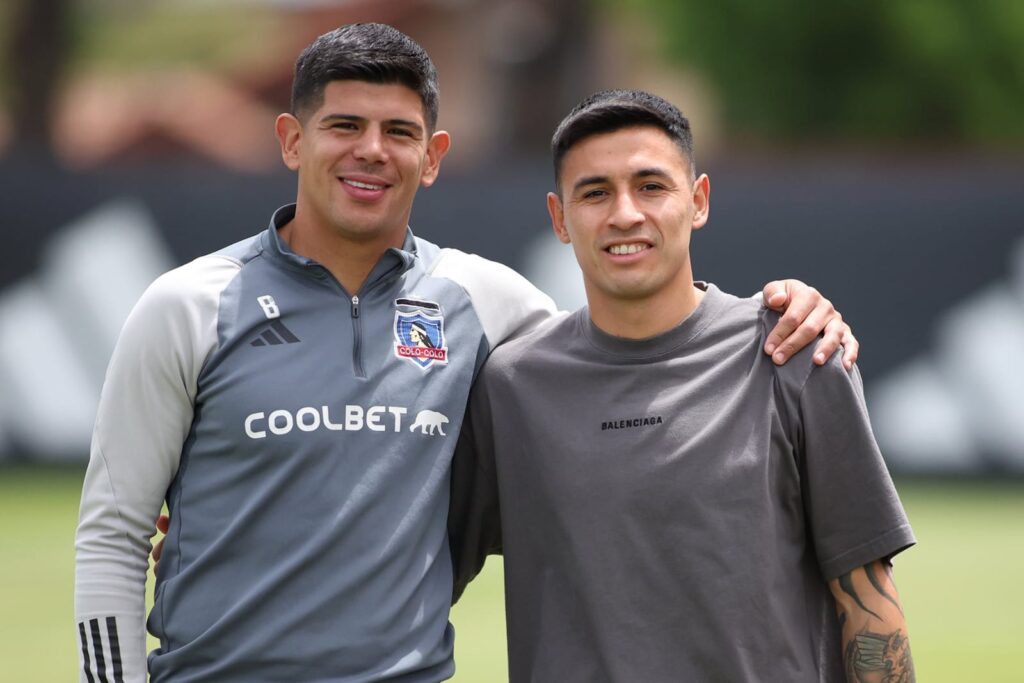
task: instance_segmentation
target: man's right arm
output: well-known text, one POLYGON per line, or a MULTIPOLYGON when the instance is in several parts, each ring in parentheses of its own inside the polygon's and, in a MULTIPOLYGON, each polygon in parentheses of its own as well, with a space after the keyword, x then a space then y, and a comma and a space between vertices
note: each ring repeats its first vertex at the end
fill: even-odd
POLYGON ((553 300, 508 266, 454 249, 446 248, 432 270, 432 275, 449 279, 461 286, 470 298, 474 310, 480 321, 488 346, 488 353, 500 344, 528 333, 553 318, 558 312, 553 300))
POLYGON ((502 553, 502 539, 498 488, 490 419, 490 410, 485 387, 487 371, 485 367, 474 386, 453 458, 451 481, 451 494, 448 521, 449 541, 453 564, 453 604, 459 599, 470 581, 481 571, 488 555, 502 553))
POLYGON ((828 583, 835 600, 842 629, 843 662, 848 683, 875 681, 886 683, 912 683, 916 680, 904 615, 892 577, 891 565, 885 561, 878 560, 853 570, 828 583))
POLYGON ((191 425, 198 373, 216 335, 214 298, 189 295, 210 282, 193 280, 195 268, 186 267, 162 276, 144 294, 126 322, 109 365, 100 400, 84 485, 76 541, 75 609, 81 681, 113 680, 146 681, 145 626, 145 584, 153 525, 178 466, 181 450, 191 425))

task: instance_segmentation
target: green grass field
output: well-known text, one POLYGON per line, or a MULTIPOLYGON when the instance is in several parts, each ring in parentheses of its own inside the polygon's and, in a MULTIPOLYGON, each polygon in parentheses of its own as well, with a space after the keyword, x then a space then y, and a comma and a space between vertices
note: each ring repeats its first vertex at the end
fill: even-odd
MULTIPOLYGON (((920 544, 897 559, 896 576, 906 610, 919 681, 930 683, 973 681, 992 683, 1024 681, 1024 588, 1024 484, 931 483, 903 481, 898 484, 920 544)), ((0 663, 0 681, 49 682, 77 680, 76 635, 73 622, 73 540, 81 478, 80 472, 0 469, 0 663)), ((486 683, 505 680, 504 625, 500 562, 492 561, 452 613, 457 633, 457 682, 486 683)))

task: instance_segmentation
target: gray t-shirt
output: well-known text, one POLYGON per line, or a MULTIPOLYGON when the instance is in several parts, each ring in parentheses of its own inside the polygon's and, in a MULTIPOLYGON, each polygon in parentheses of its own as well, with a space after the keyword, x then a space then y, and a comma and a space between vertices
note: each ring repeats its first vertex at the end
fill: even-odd
POLYGON ((915 540, 871 432, 857 371, 845 371, 837 354, 823 367, 813 366, 810 347, 779 368, 761 350, 776 316, 753 301, 725 294, 711 285, 697 310, 675 329, 640 342, 613 337, 594 326, 585 309, 531 335, 495 349, 474 388, 454 472, 451 532, 460 592, 489 552, 504 552, 510 679, 516 682, 805 681, 842 681, 840 630, 827 581, 913 544, 915 540))

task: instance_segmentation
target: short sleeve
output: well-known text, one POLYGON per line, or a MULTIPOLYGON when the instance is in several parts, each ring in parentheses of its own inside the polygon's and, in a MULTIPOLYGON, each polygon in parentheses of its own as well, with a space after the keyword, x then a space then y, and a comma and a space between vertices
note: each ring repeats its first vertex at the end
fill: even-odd
POLYGON ((856 367, 848 371, 842 366, 841 353, 835 353, 825 366, 811 368, 798 400, 801 442, 800 459, 805 508, 810 532, 824 578, 830 580, 877 559, 888 558, 916 543, 911 528, 871 429, 859 372, 856 367))

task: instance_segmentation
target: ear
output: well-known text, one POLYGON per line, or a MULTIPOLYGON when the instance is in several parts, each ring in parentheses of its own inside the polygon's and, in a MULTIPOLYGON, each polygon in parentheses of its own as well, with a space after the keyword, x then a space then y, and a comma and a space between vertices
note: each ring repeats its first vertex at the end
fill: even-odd
POLYGON ((421 175, 420 184, 424 187, 430 187, 438 177, 441 161, 448 152, 451 145, 451 137, 449 133, 445 131, 438 131, 433 134, 428 142, 426 153, 426 162, 421 175))
POLYGON ((563 205, 558 195, 552 191, 547 194, 547 206, 551 221, 553 230, 559 240, 565 244, 569 244, 571 239, 565 226, 563 205))
POLYGON ((710 182, 707 174, 702 174, 694 183, 693 188, 693 201, 695 209, 692 224, 692 229, 696 230, 702 227, 706 224, 709 215, 710 187, 710 182))
POLYGON ((285 165, 292 171, 298 171, 300 166, 300 146, 303 129, 302 123, 293 115, 289 113, 282 113, 277 118, 275 124, 275 131, 280 144, 282 157, 285 165))

